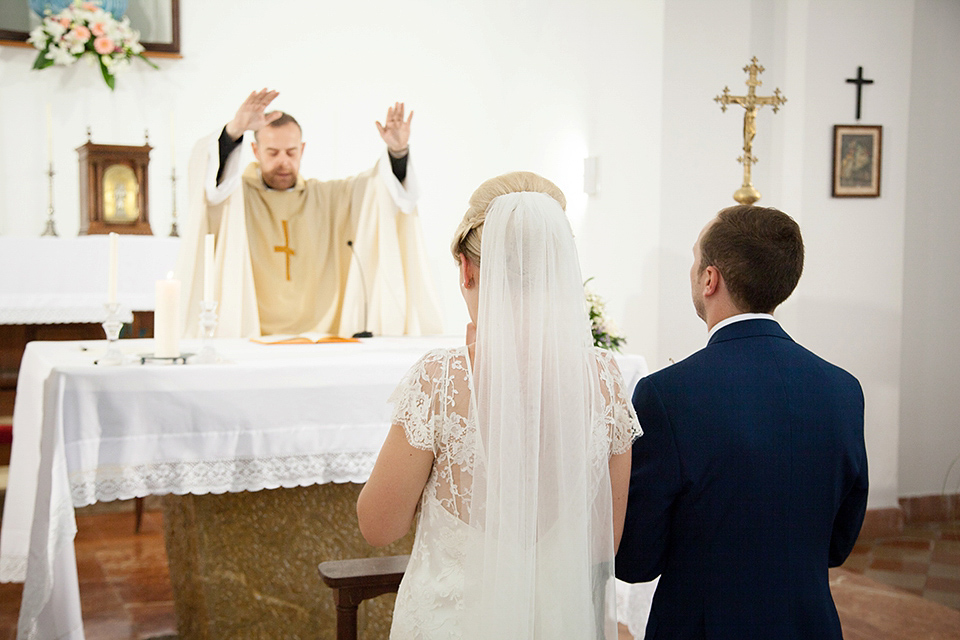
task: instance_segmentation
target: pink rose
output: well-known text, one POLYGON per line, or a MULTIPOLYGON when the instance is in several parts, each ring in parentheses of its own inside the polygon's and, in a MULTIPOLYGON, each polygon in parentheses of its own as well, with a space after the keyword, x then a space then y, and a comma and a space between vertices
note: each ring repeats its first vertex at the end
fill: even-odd
POLYGON ((87 27, 80 25, 74 27, 73 32, 76 38, 81 42, 85 42, 89 40, 91 36, 91 32, 87 27))
POLYGON ((101 23, 94 23, 91 30, 94 35, 98 37, 105 35, 106 31, 104 25, 101 23))
POLYGON ((95 39, 94 44, 94 48, 97 53, 101 55, 111 54, 115 48, 114 42, 109 38, 105 36, 102 36, 95 39))
POLYGON ((69 27, 71 22, 69 18, 65 17, 62 17, 58 18, 59 23, 65 28, 69 27))

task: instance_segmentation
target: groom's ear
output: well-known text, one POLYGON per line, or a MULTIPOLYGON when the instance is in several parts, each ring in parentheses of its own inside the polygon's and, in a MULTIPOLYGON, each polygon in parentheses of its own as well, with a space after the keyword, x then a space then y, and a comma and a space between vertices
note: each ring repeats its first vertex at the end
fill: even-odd
POLYGON ((701 277, 701 285, 703 289, 703 295, 706 297, 714 295, 720 290, 722 283, 722 276, 718 269, 715 266, 711 265, 705 268, 701 277))

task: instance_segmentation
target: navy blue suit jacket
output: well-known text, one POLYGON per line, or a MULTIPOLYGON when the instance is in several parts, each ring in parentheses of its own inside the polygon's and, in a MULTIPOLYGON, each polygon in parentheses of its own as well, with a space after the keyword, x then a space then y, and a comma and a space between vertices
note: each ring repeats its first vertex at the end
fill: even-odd
POLYGON ((686 359, 641 380, 632 398, 644 433, 634 444, 629 499, 625 527, 616 562, 617 577, 628 582, 648 581, 661 574, 647 628, 647 639, 671 638, 777 639, 842 638, 840 624, 828 583, 828 567, 841 564, 853 548, 865 515, 868 487, 867 464, 863 431, 864 404, 861 387, 855 377, 797 345, 774 320, 756 319, 735 322, 717 331, 705 348, 686 359))

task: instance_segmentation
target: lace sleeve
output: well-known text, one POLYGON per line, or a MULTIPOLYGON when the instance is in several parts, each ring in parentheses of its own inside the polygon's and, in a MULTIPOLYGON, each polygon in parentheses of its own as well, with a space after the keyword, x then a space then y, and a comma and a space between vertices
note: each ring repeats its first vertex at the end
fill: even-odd
POLYGON ((389 398, 389 402, 395 404, 391 423, 403 426, 409 445, 419 449, 436 451, 434 382, 437 380, 436 371, 443 358, 442 350, 429 352, 410 368, 389 398))
POLYGON ((601 380, 604 398, 607 402, 607 409, 605 413, 610 436, 610 455, 616 455, 628 451, 632 444, 642 433, 635 410, 631 402, 620 371, 618 366, 610 353, 606 351, 598 349, 598 370, 601 380))

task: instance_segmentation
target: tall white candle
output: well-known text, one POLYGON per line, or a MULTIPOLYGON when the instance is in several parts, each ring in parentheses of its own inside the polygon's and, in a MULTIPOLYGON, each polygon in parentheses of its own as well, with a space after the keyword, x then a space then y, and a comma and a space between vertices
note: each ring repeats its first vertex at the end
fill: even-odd
POLYGON ((117 289, 118 265, 118 234, 112 231, 109 235, 109 251, 108 274, 108 303, 112 304, 116 303, 117 289))
POLYGON ((156 295, 154 321, 154 334, 155 356, 164 358, 179 357, 179 318, 180 284, 179 280, 175 280, 171 271, 165 279, 156 281, 156 295))
POLYGON ((176 163, 175 144, 175 127, 174 114, 172 110, 170 113, 170 140, 171 164, 173 169, 175 170, 176 163))
POLYGON ((52 107, 50 103, 46 103, 46 122, 47 144, 47 149, 48 161, 52 166, 53 160, 53 136, 52 111, 52 107))
POLYGON ((204 264, 203 297, 203 302, 212 302, 215 300, 214 295, 214 234, 206 234, 204 245, 204 264))

